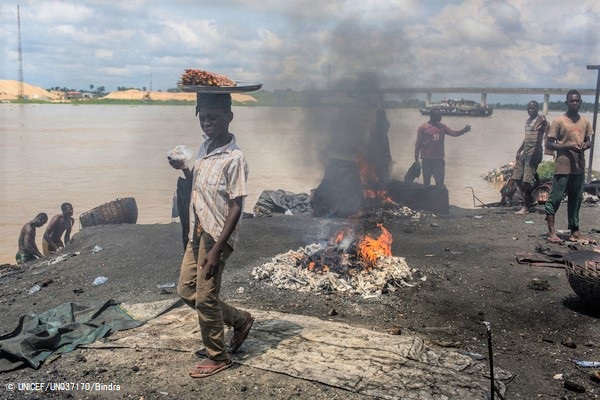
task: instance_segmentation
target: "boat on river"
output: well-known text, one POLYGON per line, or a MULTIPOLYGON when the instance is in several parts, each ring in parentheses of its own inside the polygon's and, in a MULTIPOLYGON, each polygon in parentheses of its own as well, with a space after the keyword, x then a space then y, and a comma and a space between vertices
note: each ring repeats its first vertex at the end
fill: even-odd
POLYGON ((461 99, 462 100, 444 100, 438 103, 433 103, 426 107, 419 110, 422 115, 430 115, 434 109, 444 116, 465 116, 486 117, 491 116, 493 112, 493 108, 486 105, 482 105, 474 101, 461 99))

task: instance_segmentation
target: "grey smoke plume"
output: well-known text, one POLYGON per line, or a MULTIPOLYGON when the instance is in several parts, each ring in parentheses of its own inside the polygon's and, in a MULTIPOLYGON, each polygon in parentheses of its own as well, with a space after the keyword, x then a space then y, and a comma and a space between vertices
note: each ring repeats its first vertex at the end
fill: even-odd
MULTIPOLYGON (((319 47, 311 46, 311 39, 299 34, 304 31, 300 25, 314 23, 306 19, 296 20, 296 24, 291 24, 289 29, 296 33, 288 46, 295 52, 294 56, 286 56, 286 70, 295 72, 304 70, 307 81, 303 82, 304 88, 311 88, 325 89, 313 104, 303 108, 304 117, 302 126, 305 132, 304 153, 308 155, 300 159, 311 164, 321 163, 324 171, 329 159, 334 158, 355 160, 367 149, 370 129, 374 123, 377 106, 383 104, 385 99, 378 89, 383 87, 402 86, 402 82, 394 81, 389 77, 398 75, 394 69, 400 66, 409 66, 407 60, 411 60, 408 43, 402 40, 402 24, 375 26, 364 21, 358 16, 342 22, 332 29, 322 34, 328 39, 319 43, 327 43, 319 47), (326 89, 311 79, 316 71, 306 60, 328 60, 326 70, 320 72, 327 77, 326 89)), ((303 9, 310 9, 310 5, 304 4, 303 9)), ((316 1, 313 5, 318 9, 319 5, 316 1)))

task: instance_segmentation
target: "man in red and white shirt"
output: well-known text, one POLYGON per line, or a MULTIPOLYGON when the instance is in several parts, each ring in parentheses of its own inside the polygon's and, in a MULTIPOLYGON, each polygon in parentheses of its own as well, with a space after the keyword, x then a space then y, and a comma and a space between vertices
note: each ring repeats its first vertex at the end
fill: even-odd
POLYGON ((457 137, 463 135, 471 130, 471 126, 467 125, 459 131, 454 131, 441 122, 441 114, 436 110, 431 110, 429 121, 422 124, 418 129, 414 156, 415 162, 419 162, 419 155, 422 160, 423 185, 430 185, 432 175, 436 185, 443 185, 445 176, 445 159, 444 140, 446 135, 457 137))

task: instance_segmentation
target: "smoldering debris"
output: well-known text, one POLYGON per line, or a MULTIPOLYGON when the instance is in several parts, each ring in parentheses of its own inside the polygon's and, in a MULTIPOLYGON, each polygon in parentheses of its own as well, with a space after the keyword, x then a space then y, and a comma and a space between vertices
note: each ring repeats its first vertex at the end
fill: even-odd
MULTIPOLYGON (((276 255, 271 261, 253 269, 252 274, 255 279, 271 286, 303 292, 321 292, 325 293, 338 292, 349 294, 356 294, 366 297, 375 297, 388 292, 394 292, 403 287, 414 287, 413 276, 418 270, 411 269, 403 257, 392 256, 378 257, 372 268, 353 271, 355 273, 335 272, 331 270, 312 271, 303 266, 303 260, 320 251, 324 250, 325 246, 318 244, 311 244, 297 250, 291 250, 285 253, 276 255)), ((342 258, 339 263, 348 263, 342 258)))

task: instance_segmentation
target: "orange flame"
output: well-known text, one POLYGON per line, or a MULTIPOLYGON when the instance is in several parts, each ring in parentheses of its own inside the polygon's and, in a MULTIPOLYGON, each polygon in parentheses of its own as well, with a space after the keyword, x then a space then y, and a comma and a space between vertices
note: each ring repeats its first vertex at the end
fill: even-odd
POLYGON ((359 156, 359 159, 357 160, 359 168, 359 173, 362 185, 370 184, 368 183, 372 182, 378 182, 378 178, 375 170, 368 162, 365 158, 359 156))
POLYGON ((357 246, 357 257, 362 260, 370 266, 374 266, 376 262, 380 257, 392 255, 391 246, 393 240, 391 233, 379 223, 378 226, 382 232, 378 238, 374 238, 370 235, 366 235, 357 246))
POLYGON ((332 243, 337 244, 339 244, 344 238, 347 230, 343 229, 341 230, 340 230, 332 240, 332 243))

